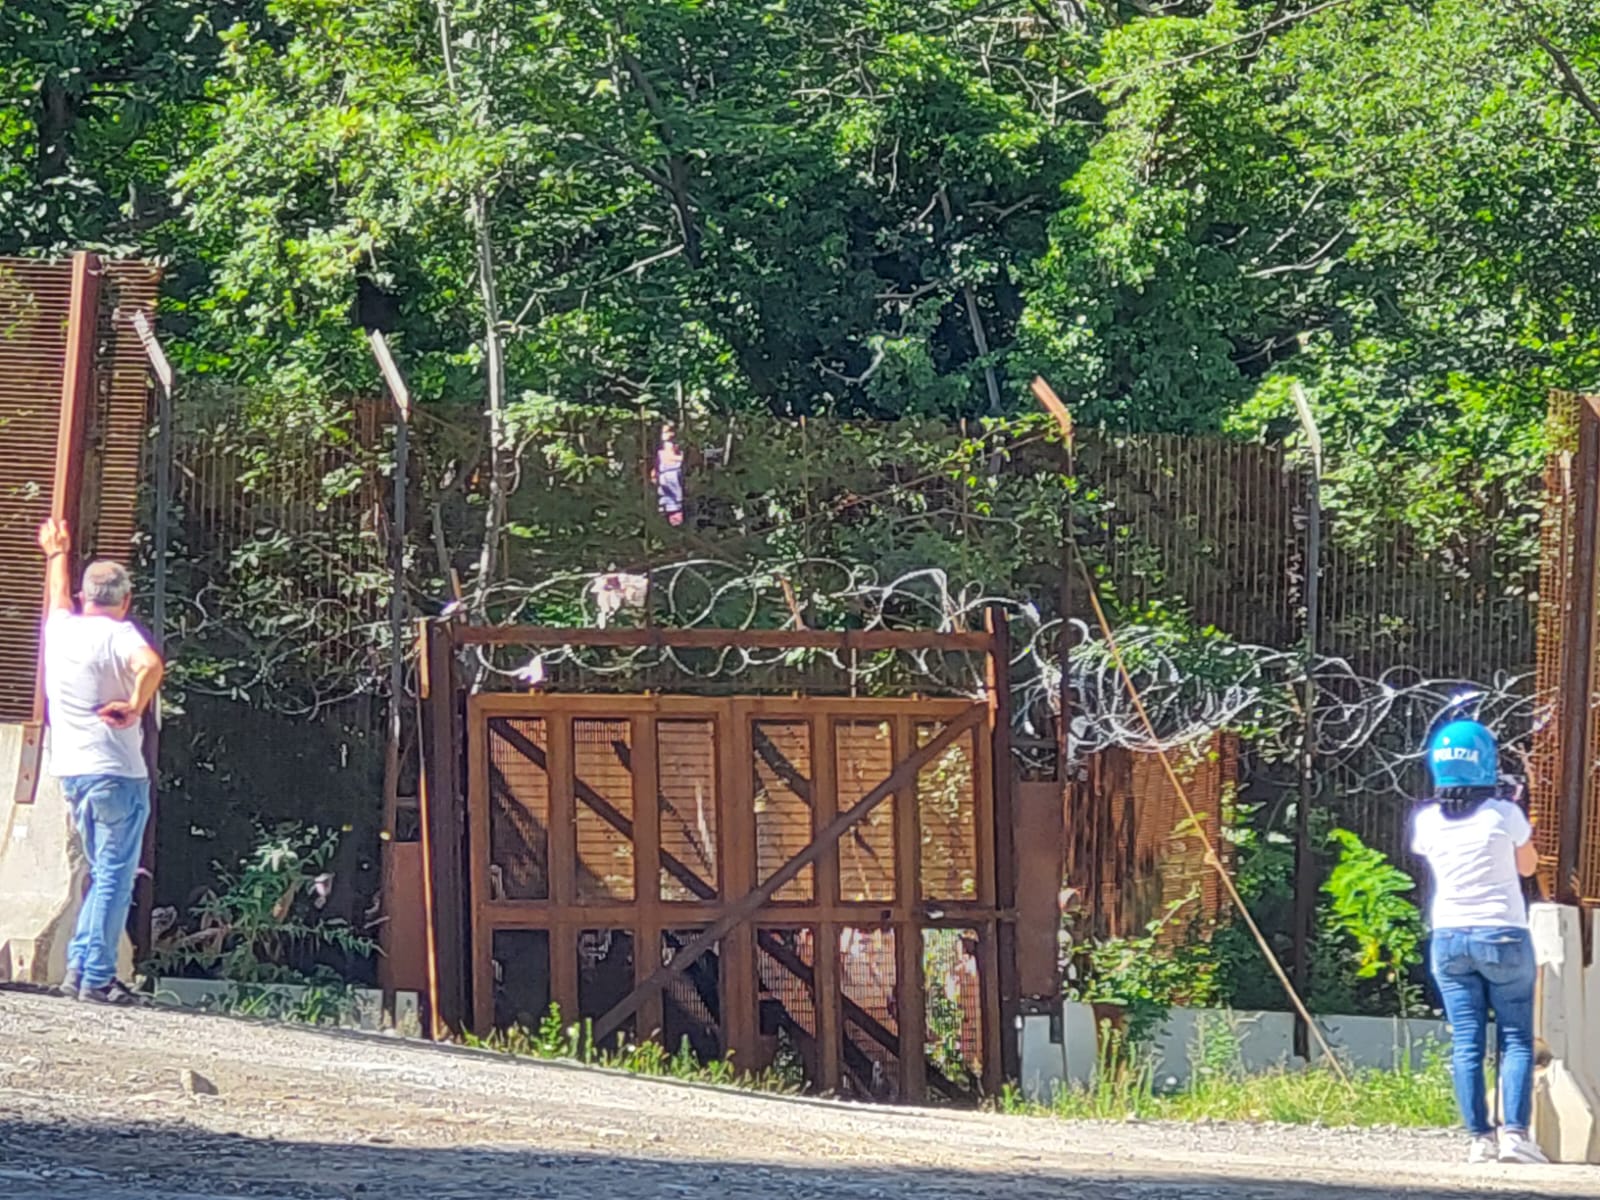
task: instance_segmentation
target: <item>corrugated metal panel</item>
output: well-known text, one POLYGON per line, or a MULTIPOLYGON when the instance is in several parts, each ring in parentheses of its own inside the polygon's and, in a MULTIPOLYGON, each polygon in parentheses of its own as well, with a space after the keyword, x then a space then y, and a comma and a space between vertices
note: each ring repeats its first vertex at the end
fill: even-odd
MULTIPOLYGON (((34 541, 36 527, 53 509, 72 280, 72 262, 0 259, 0 520, 0 721, 35 720, 39 618, 44 578, 43 565, 34 541)), ((123 262, 104 265, 90 404, 81 450, 85 465, 76 539, 79 556, 131 560, 136 530, 136 516, 148 411, 147 364, 130 316, 139 309, 153 320, 160 270, 149 263, 123 262)))
POLYGON ((142 311, 153 327, 160 276, 159 268, 146 262, 128 261, 107 264, 102 297, 102 329, 109 329, 110 336, 101 340, 96 367, 97 400, 89 433, 96 469, 86 473, 86 483, 95 486, 93 537, 84 543, 93 556, 131 562, 136 541, 138 501, 150 421, 150 372, 147 358, 132 322, 134 312, 142 311))
POLYGON ((18 722, 34 721, 38 654, 38 637, 44 577, 43 564, 35 542, 35 528, 50 514, 54 481, 71 280, 70 264, 7 260, 0 262, 0 497, 4 502, 0 526, 0 721, 18 722))

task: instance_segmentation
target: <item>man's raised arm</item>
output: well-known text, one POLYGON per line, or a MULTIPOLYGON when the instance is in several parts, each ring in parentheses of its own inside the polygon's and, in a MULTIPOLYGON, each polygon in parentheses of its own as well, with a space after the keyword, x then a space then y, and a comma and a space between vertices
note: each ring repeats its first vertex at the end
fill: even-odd
POLYGON ((51 518, 42 523, 38 532, 38 540, 47 562, 45 606, 47 615, 58 610, 72 611, 73 607, 69 564, 70 534, 65 522, 51 518))

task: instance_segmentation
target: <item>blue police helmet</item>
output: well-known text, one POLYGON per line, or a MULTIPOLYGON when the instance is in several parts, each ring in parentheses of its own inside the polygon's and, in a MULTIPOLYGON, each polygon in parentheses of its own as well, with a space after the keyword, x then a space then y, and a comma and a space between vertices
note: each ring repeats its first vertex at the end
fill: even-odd
POLYGON ((1427 749, 1427 760, 1435 789, 1495 787, 1499 782, 1497 745, 1494 735, 1481 723, 1471 720, 1456 720, 1446 724, 1433 735, 1427 749))

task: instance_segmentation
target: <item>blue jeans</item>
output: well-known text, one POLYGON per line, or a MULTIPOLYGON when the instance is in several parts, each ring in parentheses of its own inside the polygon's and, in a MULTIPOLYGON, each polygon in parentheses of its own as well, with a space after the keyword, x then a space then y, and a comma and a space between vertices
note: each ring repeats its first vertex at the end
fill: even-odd
POLYGON ((1497 1025, 1499 1077, 1506 1129, 1527 1133, 1531 1117, 1534 1064, 1533 1015, 1536 967, 1530 935, 1526 929, 1507 927, 1475 927, 1434 930, 1431 947, 1431 967, 1452 1031, 1453 1079, 1459 1107, 1472 1136, 1486 1136, 1495 1132, 1487 1110, 1484 1063, 1489 1012, 1492 1007, 1497 1025))
POLYGON ((150 814, 150 781, 105 774, 63 777, 60 781, 89 863, 91 884, 78 916, 75 935, 68 946, 68 971, 79 975, 85 987, 103 987, 114 978, 120 941, 125 928, 141 856, 144 830, 150 814))

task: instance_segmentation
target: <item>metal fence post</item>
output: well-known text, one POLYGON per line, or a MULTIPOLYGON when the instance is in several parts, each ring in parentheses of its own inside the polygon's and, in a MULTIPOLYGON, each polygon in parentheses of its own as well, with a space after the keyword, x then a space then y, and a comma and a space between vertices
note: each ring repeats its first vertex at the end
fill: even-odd
MULTIPOLYGON (((1315 867, 1311 844, 1310 813, 1312 798, 1318 789, 1316 770, 1316 670, 1320 629, 1320 580, 1322 545, 1322 516, 1320 490, 1323 461, 1321 441, 1312 410, 1298 382, 1292 391, 1312 462, 1308 478, 1304 576, 1305 623, 1304 627, 1302 725, 1299 761, 1299 794, 1296 807, 1296 837, 1293 941, 1295 990, 1303 1000, 1310 987, 1310 943, 1315 910, 1315 867)), ((1311 1032, 1304 1019, 1296 1015, 1293 1053, 1304 1060, 1310 1055, 1311 1032)))
POLYGON ((1600 396, 1583 396, 1578 406, 1579 426, 1573 478, 1575 524, 1570 599, 1565 616, 1564 653, 1561 687, 1561 772, 1556 889, 1557 902, 1576 905, 1581 899, 1578 877, 1584 814, 1590 771, 1589 740, 1592 702, 1597 541, 1600 537, 1600 396))

